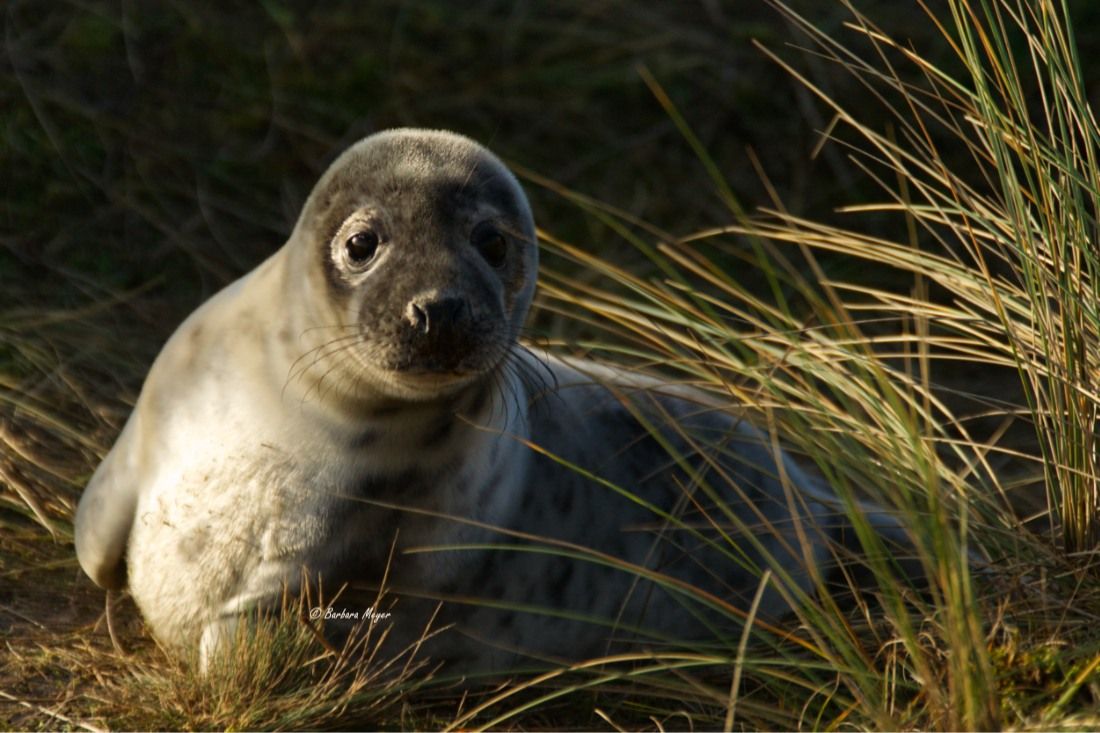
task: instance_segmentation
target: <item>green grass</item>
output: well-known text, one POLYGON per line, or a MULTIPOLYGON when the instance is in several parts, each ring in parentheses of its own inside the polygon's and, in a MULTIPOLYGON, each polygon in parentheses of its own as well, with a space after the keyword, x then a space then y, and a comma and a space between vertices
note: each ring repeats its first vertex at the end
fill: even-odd
MULTIPOLYGON (((0 133, 0 551, 0 724, 13 728, 825 728, 886 729, 1096 728, 1100 723, 1100 642, 1096 637, 1100 335, 1097 233, 1100 133, 1087 100, 1098 44, 1087 3, 952 0, 930 13, 889 3, 803 3, 732 10, 714 3, 472 4, 461 11, 444 2, 310 5, 269 1, 239 13, 180 5, 117 9, 110 3, 12 3, 6 8, 0 133), (800 598, 798 614, 782 629, 754 620, 754 608, 715 608, 749 622, 750 633, 584 663, 463 692, 405 660, 362 663, 323 644, 296 615, 256 622, 231 663, 205 678, 153 646, 131 606, 117 614, 126 653, 113 650, 102 623, 102 597, 79 572, 71 548, 71 517, 80 489, 123 422, 150 360, 167 334, 195 304, 279 245, 325 159, 368 130, 404 124, 450 127, 485 141, 525 175, 541 228, 545 266, 532 333, 551 343, 695 385, 743 412, 819 472, 845 500, 868 496, 900 513, 931 584, 927 596, 914 596, 855 511, 873 582, 849 602, 825 593, 800 598)), ((761 583, 797 597, 782 567, 772 567, 761 583)), ((712 602, 684 588, 685 603, 712 602)), ((543 548, 586 556, 584 548, 543 548)))

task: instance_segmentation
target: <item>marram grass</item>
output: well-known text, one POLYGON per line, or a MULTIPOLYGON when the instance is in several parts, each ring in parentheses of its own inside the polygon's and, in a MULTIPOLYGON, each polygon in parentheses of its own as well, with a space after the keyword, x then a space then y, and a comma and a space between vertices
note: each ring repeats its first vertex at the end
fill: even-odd
MULTIPOLYGON (((905 244, 871 242, 858 234, 778 215, 760 234, 803 243, 809 240, 844 253, 890 265, 943 286, 956 296, 934 315, 937 330, 961 337, 962 359, 1016 366, 1039 447, 1053 526, 1060 532, 1067 553, 1090 553, 1100 544, 1100 474, 1097 427, 1100 413, 1100 252, 1098 242, 1100 129, 1087 99, 1067 4, 1051 0, 950 1, 948 14, 927 13, 942 33, 963 73, 950 73, 889 36, 853 8, 850 29, 868 42, 873 52, 860 57, 789 10, 787 15, 811 36, 825 56, 850 71, 893 116, 897 130, 890 135, 862 124, 858 112, 842 107, 808 80, 802 80, 856 137, 857 160, 882 182, 890 198, 884 204, 852 206, 851 211, 900 212, 916 227, 937 256, 905 244)), ((913 305, 884 294, 878 303, 901 314, 913 305)))

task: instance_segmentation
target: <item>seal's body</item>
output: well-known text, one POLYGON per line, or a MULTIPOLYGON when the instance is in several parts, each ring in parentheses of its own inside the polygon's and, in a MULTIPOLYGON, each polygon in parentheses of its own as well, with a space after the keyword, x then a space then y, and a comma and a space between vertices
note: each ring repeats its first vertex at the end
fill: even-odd
MULTIPOLYGON (((429 653, 474 667, 505 667, 515 651, 575 658, 602 652, 611 638, 684 637, 704 630, 708 611, 686 612, 680 582, 712 595, 710 602, 744 606, 760 582, 752 566, 781 565, 793 583, 807 586, 806 568, 827 560, 829 496, 752 429, 690 390, 670 391, 647 379, 593 364, 536 356, 516 343, 534 291, 537 263, 534 227, 526 200, 514 178, 492 154, 466 138, 443 132, 397 130, 368 137, 338 158, 314 189, 287 244, 263 264, 210 299, 183 323, 156 359, 129 422, 87 487, 76 517, 76 549, 82 567, 101 587, 129 589, 157 639, 170 646, 213 652, 244 611, 274 604, 306 578, 319 578, 328 592, 349 584, 338 604, 352 615, 366 611, 385 572, 400 598, 391 615, 394 644, 417 638, 440 599, 447 601, 436 625, 454 623, 456 628, 435 638, 429 653)), ((760 610, 776 618, 789 610, 779 594, 768 592, 760 610)))

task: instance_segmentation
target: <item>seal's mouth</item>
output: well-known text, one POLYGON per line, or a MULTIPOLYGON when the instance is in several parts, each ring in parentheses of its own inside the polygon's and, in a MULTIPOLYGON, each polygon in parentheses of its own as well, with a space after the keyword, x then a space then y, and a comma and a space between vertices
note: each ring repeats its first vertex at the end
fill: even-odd
POLYGON ((467 329, 443 331, 428 335, 417 334, 408 329, 372 332, 366 328, 357 355, 360 366, 374 377, 374 383, 393 396, 414 399, 423 399, 456 392, 477 382, 496 370, 507 357, 508 341, 504 332, 494 323, 483 323, 467 329))
POLYGON ((505 356, 506 350, 496 331, 487 328, 483 331, 454 334, 449 340, 400 342, 387 351, 386 358, 379 360, 379 366, 399 380, 427 384, 434 383, 445 384, 453 382, 473 380, 493 370, 505 356))

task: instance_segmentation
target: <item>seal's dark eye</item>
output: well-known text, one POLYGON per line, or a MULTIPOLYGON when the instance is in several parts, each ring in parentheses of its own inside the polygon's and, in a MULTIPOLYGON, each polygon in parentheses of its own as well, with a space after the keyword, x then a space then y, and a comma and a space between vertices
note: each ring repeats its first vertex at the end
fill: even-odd
POLYGON ((499 269, 505 264, 508 250, 506 238, 497 228, 489 224, 484 224, 476 227, 471 237, 472 243, 491 267, 499 269))
POLYGON ((379 237, 374 231, 360 231, 353 235, 346 241, 345 246, 348 262, 354 266, 362 266, 366 264, 375 256, 379 243, 379 237))

